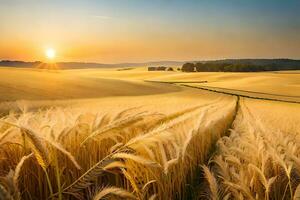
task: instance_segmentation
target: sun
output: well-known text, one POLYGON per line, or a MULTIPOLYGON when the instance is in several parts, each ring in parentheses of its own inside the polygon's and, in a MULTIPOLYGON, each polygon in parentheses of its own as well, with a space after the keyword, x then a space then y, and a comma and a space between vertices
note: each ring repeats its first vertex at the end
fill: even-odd
POLYGON ((52 48, 48 48, 47 50, 46 48, 45 54, 47 58, 51 60, 55 58, 56 54, 56 51, 52 48))

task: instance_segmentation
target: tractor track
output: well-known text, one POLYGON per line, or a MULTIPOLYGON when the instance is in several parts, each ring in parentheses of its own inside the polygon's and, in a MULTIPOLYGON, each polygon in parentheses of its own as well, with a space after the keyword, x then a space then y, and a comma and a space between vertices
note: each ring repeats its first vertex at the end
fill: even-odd
POLYGON ((186 87, 197 89, 204 90, 212 92, 224 94, 234 96, 247 98, 261 100, 273 101, 291 103, 300 104, 300 98, 297 96, 278 95, 266 93, 255 92, 240 90, 236 90, 224 88, 215 87, 205 86, 195 86, 184 84, 185 83, 207 83, 206 81, 192 82, 173 82, 155 81, 151 81, 147 80, 146 82, 154 82, 158 83, 171 84, 186 87), (250 93, 267 95, 274 96, 279 96, 293 98, 299 98, 299 100, 287 100, 275 98, 261 97, 248 95, 235 93, 237 92, 246 92, 250 93), (224 90, 228 90, 229 91, 224 91, 224 90))

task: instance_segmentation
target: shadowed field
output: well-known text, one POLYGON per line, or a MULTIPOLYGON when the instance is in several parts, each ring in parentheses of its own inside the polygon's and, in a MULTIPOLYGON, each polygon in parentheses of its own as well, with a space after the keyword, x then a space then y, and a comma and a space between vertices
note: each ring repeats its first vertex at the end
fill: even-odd
MULTIPOLYGON (((129 76, 123 80, 113 76, 113 72, 110 77, 109 72, 97 73, 97 70, 92 71, 88 70, 65 70, 59 71, 43 70, 0 68, 0 72, 2 75, 0 81, 0 100, 3 101, 26 100, 44 100, 73 99, 92 98, 112 96, 137 96, 166 93, 175 92, 181 90, 177 87, 173 86, 167 86, 161 87, 160 84, 150 83, 146 83, 129 76)), ((124 77, 121 71, 119 74, 124 77)))

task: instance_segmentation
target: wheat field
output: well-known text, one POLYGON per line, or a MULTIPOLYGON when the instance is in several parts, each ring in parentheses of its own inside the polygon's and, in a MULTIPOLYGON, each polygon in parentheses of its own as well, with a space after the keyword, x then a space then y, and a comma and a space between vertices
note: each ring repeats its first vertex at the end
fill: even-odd
MULTIPOLYGON (((0 199, 159 199, 297 199, 300 195, 300 154, 299 150, 300 140, 300 105, 295 103, 268 101, 246 98, 207 91, 175 84, 145 82, 145 80, 162 80, 167 81, 202 80, 206 77, 201 74, 189 74, 177 72, 148 72, 141 68, 127 71, 87 69, 83 70, 48 71, 24 69, 4 69, 0 70, 8 74, 0 80, 0 90, 2 94, 0 108, 2 112, 0 123, 0 199), (25 75, 27 79, 16 78, 25 75)), ((238 81, 235 73, 226 73, 228 84, 234 88, 238 81)), ((297 77, 293 74, 289 81, 292 89, 296 90, 299 86, 297 77)), ((265 85, 271 86, 272 73, 265 73, 266 78, 265 85)), ((280 94, 284 87, 267 92, 280 94)), ((242 78, 239 86, 249 87, 242 78)), ((223 73, 213 73, 220 81, 223 73)), ((260 87, 258 82, 252 89, 260 87)), ((288 75, 284 74, 280 77, 284 79, 288 75)), ((285 95, 291 95, 288 90, 285 95)))
POLYGON ((205 185, 212 188, 205 193, 213 199, 296 199, 300 198, 300 184, 299 177, 300 173, 299 152, 299 122, 300 118, 299 111, 299 104, 293 105, 270 102, 257 102, 257 100, 241 99, 239 107, 239 111, 230 134, 221 138, 217 143, 217 149, 215 154, 209 162, 210 168, 205 167, 205 175, 208 181, 205 185))

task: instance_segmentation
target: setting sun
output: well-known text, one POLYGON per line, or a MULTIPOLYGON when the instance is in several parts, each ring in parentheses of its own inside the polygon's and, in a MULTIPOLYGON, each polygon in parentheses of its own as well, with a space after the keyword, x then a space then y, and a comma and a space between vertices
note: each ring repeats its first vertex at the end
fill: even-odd
POLYGON ((47 49, 45 53, 47 58, 50 59, 54 59, 56 54, 56 51, 54 49, 50 48, 48 49, 47 49))

